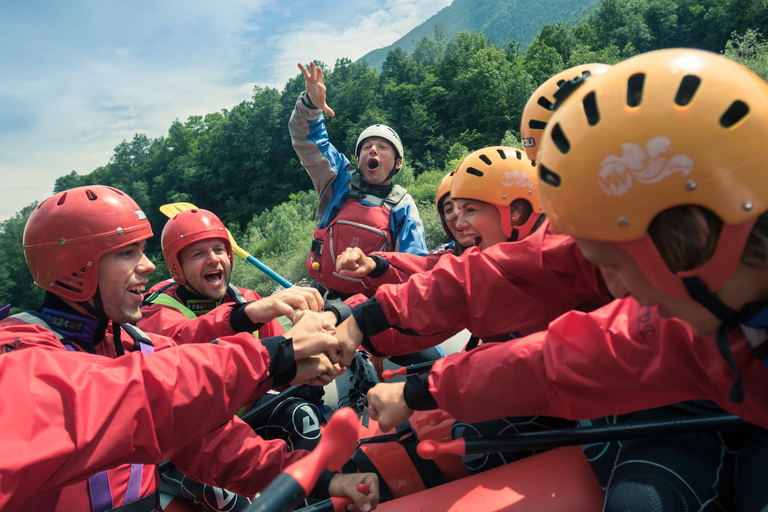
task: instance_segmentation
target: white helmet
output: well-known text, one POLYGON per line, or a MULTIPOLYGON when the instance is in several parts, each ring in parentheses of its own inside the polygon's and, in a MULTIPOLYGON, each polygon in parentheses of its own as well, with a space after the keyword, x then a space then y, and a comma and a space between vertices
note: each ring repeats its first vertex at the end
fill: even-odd
POLYGON ((399 136, 391 127, 381 124, 377 124, 368 127, 361 133, 357 141, 355 149, 355 156, 359 158, 361 150, 361 146, 364 140, 373 137, 378 137, 386 140, 393 144, 397 152, 397 158, 403 158, 403 146, 399 136))

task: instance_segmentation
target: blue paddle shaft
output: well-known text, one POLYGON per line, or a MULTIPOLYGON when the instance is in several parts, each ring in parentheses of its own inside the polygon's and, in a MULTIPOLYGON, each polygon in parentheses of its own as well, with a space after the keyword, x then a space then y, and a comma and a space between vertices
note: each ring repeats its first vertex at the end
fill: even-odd
POLYGON ((268 276, 281 285, 285 288, 293 287, 291 283, 268 267, 258 260, 249 254, 246 259, 250 263, 258 268, 268 275, 268 276))

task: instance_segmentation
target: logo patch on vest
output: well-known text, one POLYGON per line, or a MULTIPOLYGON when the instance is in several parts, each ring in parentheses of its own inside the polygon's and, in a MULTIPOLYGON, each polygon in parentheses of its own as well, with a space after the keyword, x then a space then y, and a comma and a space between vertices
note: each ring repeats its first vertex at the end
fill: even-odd
POLYGON ((195 312, 204 311, 208 311, 212 310, 216 307, 216 303, 210 300, 200 301, 190 300, 186 305, 191 311, 195 312))

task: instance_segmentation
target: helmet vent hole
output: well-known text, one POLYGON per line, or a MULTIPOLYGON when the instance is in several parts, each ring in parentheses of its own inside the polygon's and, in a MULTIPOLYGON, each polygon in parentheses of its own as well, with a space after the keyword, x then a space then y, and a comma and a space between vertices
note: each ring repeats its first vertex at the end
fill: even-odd
POLYGON ((67 196, 67 192, 63 192, 65 193, 62 193, 58 200, 56 204, 59 205, 63 205, 66 200, 67 196))
POLYGON ((502 160, 504 160, 508 157, 507 156, 504 150, 498 149, 497 148, 497 152, 502 160))
POLYGON ((537 104, 545 109, 550 111, 553 110, 554 104, 554 103, 550 101, 550 100, 543 96, 540 96, 538 100, 537 99, 537 104))
POLYGON ((643 92, 645 75, 641 73, 630 76, 628 80, 627 95, 627 105, 630 107, 636 107, 641 104, 643 92))
POLYGON ((725 128, 730 128, 747 116, 749 112, 749 108, 747 104, 739 100, 735 100, 730 106, 720 119, 720 124, 725 128))
POLYGON ((529 123, 529 127, 530 129, 543 130, 546 126, 546 122, 541 121, 537 120, 530 120, 529 123))
POLYGON ((561 179, 558 174, 553 172, 543 165, 539 165, 539 180, 545 182, 553 187, 559 187, 561 184, 561 179))
POLYGON ((561 153, 566 154, 570 151, 570 142, 566 137, 559 123, 557 123, 552 130, 551 136, 552 140, 561 153))
POLYGON ((491 159, 488 156, 484 155, 480 155, 479 158, 486 164, 490 166, 492 163, 491 159))
POLYGON ((82 288, 78 288, 74 286, 64 283, 60 281, 55 281, 55 284, 60 287, 71 292, 78 293, 78 294, 83 292, 82 288))
POLYGON ((596 95, 594 91, 591 91, 582 101, 582 103, 587 120, 590 126, 594 126, 600 122, 600 114, 597 105, 596 99, 596 95))
POLYGON ((97 199, 98 198, 95 193, 91 190, 90 189, 85 191, 85 194, 88 199, 88 200, 93 201, 97 199))
POLYGON ((685 106, 689 104, 693 98, 701 82, 699 77, 692 75, 686 75, 682 80, 675 98, 675 103, 680 106, 685 106))
POLYGON ((481 177, 485 174, 483 172, 473 167, 469 167, 467 170, 467 173, 476 176, 481 177))

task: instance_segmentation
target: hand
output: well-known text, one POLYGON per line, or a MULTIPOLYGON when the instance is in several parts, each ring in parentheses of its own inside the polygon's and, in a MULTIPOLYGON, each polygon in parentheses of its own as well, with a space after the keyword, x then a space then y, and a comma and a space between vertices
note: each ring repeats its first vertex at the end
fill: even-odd
POLYGON ((245 306, 246 313, 252 322, 265 324, 280 316, 286 316, 292 322, 297 310, 318 312, 322 310, 324 303, 319 291, 315 288, 294 286, 264 298, 250 303, 245 306))
POLYGON ((352 499, 352 503, 346 506, 348 511, 366 512, 376 509, 379 502, 379 486, 378 477, 373 473, 356 473, 342 474, 340 473, 333 476, 329 486, 329 495, 333 497, 347 497, 352 499), (369 491, 367 495, 361 493, 356 489, 359 483, 364 483, 368 485, 369 491))
POLYGON ((343 276, 359 279, 367 275, 371 272, 376 269, 376 261, 372 258, 368 256, 358 247, 349 247, 336 258, 336 272, 343 276))
MULTIPOLYGON (((325 311, 318 313, 321 317, 332 325, 335 325, 337 320, 336 315, 331 311, 325 311)), ((294 316, 292 321, 294 325, 297 323, 305 316, 315 314, 307 310, 295 312, 294 316)))
POLYGON ((325 352, 331 361, 335 363, 341 359, 341 351, 337 340, 334 336, 336 327, 326 317, 318 313, 308 312, 290 329, 286 332, 285 337, 293 339, 294 359, 298 360, 325 352))
POLYGON ((337 348, 340 350, 340 361, 343 366, 349 366, 351 363, 359 346, 363 339, 363 334, 358 325, 354 317, 352 315, 336 327, 335 335, 338 342, 337 348))
POLYGON ((315 63, 311 61, 309 72, 300 62, 298 65, 305 78, 306 90, 313 104, 319 108, 330 117, 334 117, 336 113, 326 104, 326 88, 323 82, 323 73, 322 68, 316 67, 315 63))
POLYGON ((399 382, 397 383, 382 383, 378 384, 368 391, 367 398, 370 418, 377 421, 382 432, 386 432, 394 428, 405 421, 415 412, 407 406, 404 399, 404 391, 405 382, 399 382))
POLYGON ((339 374, 340 368, 338 365, 334 365, 324 353, 318 355, 305 358, 296 361, 297 369, 297 373, 290 385, 297 385, 304 384, 322 386, 330 383, 339 374))

